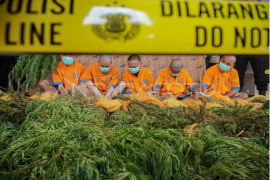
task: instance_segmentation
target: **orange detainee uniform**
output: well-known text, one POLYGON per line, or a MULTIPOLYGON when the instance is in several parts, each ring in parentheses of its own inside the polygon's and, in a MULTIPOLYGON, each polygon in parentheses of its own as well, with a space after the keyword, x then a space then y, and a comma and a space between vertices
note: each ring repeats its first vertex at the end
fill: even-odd
POLYGON ((77 86, 79 85, 80 79, 83 73, 84 73, 85 67, 81 64, 75 61, 69 66, 65 65, 62 61, 57 63, 57 72, 54 72, 53 75, 53 81, 55 86, 62 84, 66 90, 67 89, 70 87, 71 83, 77 86))
POLYGON ((124 71, 122 79, 127 85, 127 88, 129 88, 133 89, 136 93, 140 93, 147 92, 147 91, 149 88, 153 88, 154 82, 153 76, 151 71, 149 69, 142 67, 141 68, 137 76, 135 75, 128 69, 124 71))
POLYGON ((203 86, 207 87, 208 91, 208 92, 213 91, 218 92, 222 95, 225 95, 232 90, 237 89, 235 90, 240 90, 240 86, 238 73, 236 69, 232 68, 228 71, 225 72, 220 70, 219 65, 220 64, 218 64, 211 67, 206 71, 202 80, 202 82, 201 86, 203 86))
POLYGON ((183 69, 181 70, 180 74, 176 77, 172 76, 170 72, 170 68, 168 67, 164 69, 158 74, 155 85, 159 88, 160 88, 160 94, 163 95, 169 93, 177 97, 182 97, 183 99, 186 95, 186 88, 190 91, 194 88, 196 88, 196 86, 193 82, 193 80, 187 70, 183 69))
POLYGON ((88 81, 92 81, 102 94, 104 94, 108 88, 109 87, 113 87, 115 88, 118 83, 118 78, 119 80, 120 73, 117 67, 111 65, 110 70, 106 73, 104 73, 100 70, 99 63, 95 63, 88 66, 88 67, 85 71, 80 81, 85 83, 88 81))

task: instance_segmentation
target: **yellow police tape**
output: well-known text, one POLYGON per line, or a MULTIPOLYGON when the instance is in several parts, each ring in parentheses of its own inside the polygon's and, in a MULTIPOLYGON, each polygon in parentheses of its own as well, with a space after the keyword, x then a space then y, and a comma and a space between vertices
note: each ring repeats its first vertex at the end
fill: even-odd
POLYGON ((116 2, 106 0, 98 1, 81 0, 79 1, 72 0, 60 1, 34 1, 30 0, 20 1, 5 0, 0 2, 0 52, 47 53, 131 53, 164 54, 269 54, 269 3, 261 2, 210 1, 170 0, 163 1, 161 0, 119 0, 116 2))

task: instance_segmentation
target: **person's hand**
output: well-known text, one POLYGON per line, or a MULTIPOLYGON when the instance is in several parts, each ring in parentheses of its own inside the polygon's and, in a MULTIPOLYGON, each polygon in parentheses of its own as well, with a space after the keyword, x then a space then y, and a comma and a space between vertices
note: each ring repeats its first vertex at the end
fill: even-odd
POLYGON ((111 99, 111 96, 108 95, 108 93, 106 93, 105 97, 109 99, 111 99))
POLYGON ((155 95, 154 95, 158 100, 160 97, 160 93, 159 92, 155 92, 155 95))
POLYGON ((195 92, 194 97, 195 100, 199 100, 199 97, 200 93, 199 92, 195 92))
POLYGON ((123 94, 122 97, 128 97, 128 94, 123 94))
POLYGON ((80 90, 85 93, 86 91, 86 87, 84 86, 80 86, 80 90))

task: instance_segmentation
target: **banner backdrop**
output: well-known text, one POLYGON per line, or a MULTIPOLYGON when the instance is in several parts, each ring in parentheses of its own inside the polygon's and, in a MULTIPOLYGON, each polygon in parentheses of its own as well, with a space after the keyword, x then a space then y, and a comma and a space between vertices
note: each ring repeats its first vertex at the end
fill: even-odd
POLYGON ((116 53, 165 54, 269 54, 269 3, 261 2, 210 1, 158 0, 121 0, 117 1, 105 0, 6 0, 0 0, 0 53, 7 53, 11 52, 16 53, 116 53))

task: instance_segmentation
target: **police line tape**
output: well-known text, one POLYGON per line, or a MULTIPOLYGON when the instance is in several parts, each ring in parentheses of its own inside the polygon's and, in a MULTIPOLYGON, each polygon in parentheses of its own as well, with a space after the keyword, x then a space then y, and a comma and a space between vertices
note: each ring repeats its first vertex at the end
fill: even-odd
POLYGON ((77 1, 71 0, 63 1, 42 0, 44 1, 22 0, 0 0, 0 53, 127 53, 150 54, 265 54, 269 54, 269 3, 261 2, 209 1, 161 0, 148 0, 147 3, 143 0, 121 0, 114 3, 106 0, 96 1, 83 0, 77 1))

